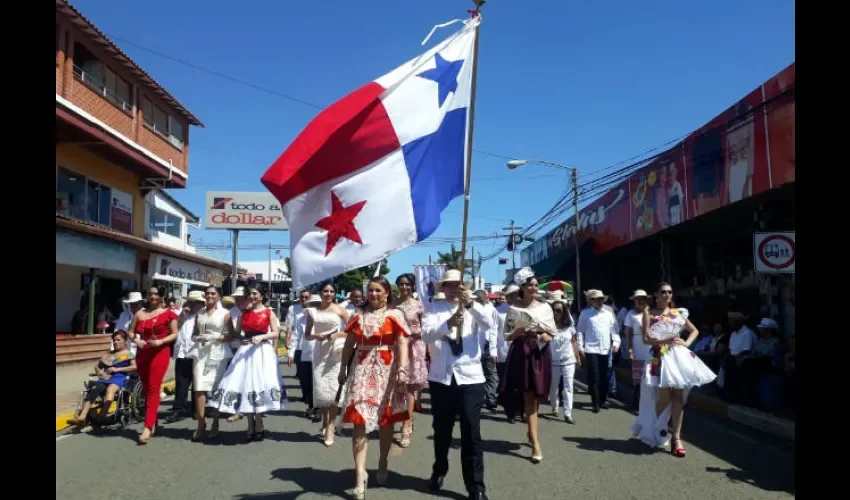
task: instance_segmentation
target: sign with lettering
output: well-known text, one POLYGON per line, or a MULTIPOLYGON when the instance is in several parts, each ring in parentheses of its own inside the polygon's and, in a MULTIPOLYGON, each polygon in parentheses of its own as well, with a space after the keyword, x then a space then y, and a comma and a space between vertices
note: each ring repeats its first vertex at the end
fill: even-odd
POLYGON ((155 264, 153 276, 154 279, 165 279, 171 281, 183 282, 193 284, 207 284, 217 286, 221 286, 224 280, 224 274, 222 270, 164 255, 157 255, 155 259, 155 264))
POLYGON ((795 273, 796 255, 795 232, 771 232, 769 233, 755 233, 754 238, 754 262, 755 271, 759 273, 795 273))
POLYGON ((132 234, 133 199, 131 195, 113 188, 111 191, 111 213, 110 224, 111 228, 124 233, 132 234))
POLYGON ((282 209, 277 199, 270 192, 207 192, 205 225, 207 229, 271 230, 288 230, 288 225, 283 215, 282 209))

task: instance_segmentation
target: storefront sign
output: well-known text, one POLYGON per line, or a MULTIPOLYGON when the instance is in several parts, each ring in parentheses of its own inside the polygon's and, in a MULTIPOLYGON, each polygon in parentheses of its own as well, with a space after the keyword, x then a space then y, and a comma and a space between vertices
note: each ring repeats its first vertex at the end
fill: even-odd
POLYGON ((224 274, 222 270, 213 268, 203 265, 186 261, 168 256, 156 255, 153 279, 160 279, 168 281, 180 282, 199 285, 208 285, 221 286, 224 280, 224 274))
POLYGON ((268 230, 288 230, 288 225, 283 216, 282 208, 277 200, 270 192, 207 192, 206 201, 206 228, 211 229, 268 230))
POLYGON ((133 202, 132 195, 117 190, 112 188, 111 211, 111 219, 110 224, 111 228, 124 233, 132 234, 132 226, 133 202))
POLYGON ((795 273, 796 255, 795 232, 774 232, 772 233, 755 233, 754 238, 754 251, 755 271, 759 273, 795 273))
MULTIPOLYGON (((522 252, 522 265, 534 265, 546 259, 549 255, 565 251, 576 234, 576 226, 574 217, 570 217, 556 229, 543 238, 535 242, 527 249, 522 252)), ((591 231, 606 222, 608 213, 626 199, 626 190, 621 188, 612 193, 614 197, 608 196, 599 203, 595 203, 580 212, 579 217, 581 232, 591 231)))
MULTIPOLYGON (((795 181, 795 64, 791 65, 668 150, 649 158, 617 184, 581 211, 578 235, 580 243, 592 239, 594 253, 602 253, 638 240, 745 199, 795 181)), ((572 248, 577 229, 570 209, 563 213, 564 223, 521 251, 522 265, 534 265, 572 248)), ((787 256, 778 255, 763 263, 764 272, 793 272, 794 262, 782 262, 787 256)), ((599 182, 603 185, 617 182, 615 176, 609 181, 599 182)), ((779 240, 772 240, 772 248, 779 244, 779 240)))

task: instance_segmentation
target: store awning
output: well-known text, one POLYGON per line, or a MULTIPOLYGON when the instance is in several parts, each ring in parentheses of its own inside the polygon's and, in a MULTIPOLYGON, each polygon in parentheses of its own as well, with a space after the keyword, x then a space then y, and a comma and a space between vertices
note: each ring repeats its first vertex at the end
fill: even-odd
POLYGON ((153 280, 165 281, 169 282, 185 284, 199 286, 208 286, 211 284, 208 282, 196 281, 196 280, 181 278, 174 277, 158 273, 154 273, 152 276, 153 280))
POLYGON ((175 249, 124 233, 96 224, 64 216, 56 213, 56 224, 57 230, 61 229, 90 235, 102 240, 117 242, 131 245, 136 248, 143 248, 166 255, 173 256, 183 260, 222 270, 226 276, 230 274, 232 266, 225 262, 175 249))
POLYGON ((128 244, 96 238, 70 231, 62 230, 57 228, 56 235, 56 263, 65 265, 99 269, 134 274, 136 267, 136 248, 128 244))

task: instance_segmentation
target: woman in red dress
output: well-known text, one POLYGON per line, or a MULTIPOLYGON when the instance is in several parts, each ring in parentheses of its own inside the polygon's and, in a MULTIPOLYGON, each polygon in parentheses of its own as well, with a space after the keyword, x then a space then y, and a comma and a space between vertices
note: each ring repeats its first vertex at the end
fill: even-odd
POLYGON ((140 445, 146 444, 154 434, 160 401, 161 385, 170 362, 171 356, 169 345, 176 341, 178 334, 178 314, 172 309, 163 307, 164 290, 152 286, 147 292, 147 307, 138 311, 133 318, 129 330, 130 337, 135 339, 138 348, 136 358, 138 372, 146 394, 146 405, 144 429, 138 439, 140 445))
POLYGON ((367 291, 368 304, 356 310, 346 329, 347 335, 339 377, 340 385, 345 384, 345 390, 343 422, 354 424, 353 445, 356 474, 355 488, 351 492, 356 500, 365 498, 367 480, 366 459, 369 432, 379 430, 380 446, 378 480, 379 485, 385 485, 388 473, 388 457, 392 441, 394 423, 408 420, 406 389, 408 362, 408 344, 409 328, 401 310, 387 308, 392 286, 385 277, 375 277, 370 280, 367 291), (355 361, 351 365, 351 378, 347 375, 352 355, 355 361))

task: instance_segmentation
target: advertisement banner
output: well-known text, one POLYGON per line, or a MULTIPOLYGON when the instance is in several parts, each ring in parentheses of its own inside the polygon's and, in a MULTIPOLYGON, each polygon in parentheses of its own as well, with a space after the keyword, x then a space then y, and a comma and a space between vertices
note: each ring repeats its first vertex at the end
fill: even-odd
POLYGON ((414 274, 416 282, 416 291, 420 299, 424 302, 430 302, 434 295, 436 294, 437 284, 442 278, 447 268, 445 265, 418 265, 414 267, 414 274))
POLYGON ((132 234, 132 226, 133 202, 132 195, 117 190, 113 188, 111 191, 111 208, 110 227, 123 233, 132 234))
POLYGON ((782 94, 795 86, 795 66, 791 65, 763 85, 764 99, 769 100, 776 99, 774 104, 768 107, 766 114, 769 157, 769 170, 772 187, 779 187, 786 184, 795 182, 795 95, 792 93, 782 94))
MULTIPOLYGON (((794 142, 795 138, 794 105, 795 66, 793 64, 676 145, 633 173, 625 180, 580 211, 579 241, 592 240, 594 253, 601 253, 640 239, 704 214, 795 180, 794 142)), ((521 251, 522 266, 532 266, 574 247, 575 225, 574 218, 567 213, 562 224, 521 251)))
POLYGON ((288 226, 279 203, 271 193, 265 192, 207 192, 206 199, 206 206, 205 225, 207 229, 271 230, 287 230, 288 226))

